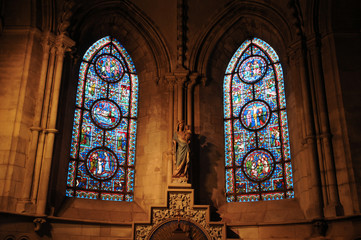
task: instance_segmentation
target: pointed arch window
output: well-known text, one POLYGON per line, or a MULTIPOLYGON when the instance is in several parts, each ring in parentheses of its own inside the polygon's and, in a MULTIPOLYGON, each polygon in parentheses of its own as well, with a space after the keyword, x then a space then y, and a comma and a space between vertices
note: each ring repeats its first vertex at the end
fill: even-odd
POLYGON ((277 54, 271 46, 259 38, 252 38, 244 42, 234 54, 226 70, 224 81, 224 120, 225 142, 226 190, 227 202, 249 202, 265 200, 276 200, 294 197, 290 149, 283 74, 282 67, 277 54))
POLYGON ((133 62, 124 47, 114 38, 107 36, 94 43, 85 53, 80 66, 76 99, 71 145, 68 168, 66 196, 89 199, 96 199, 118 201, 133 201, 136 136, 137 122, 138 80, 133 62))

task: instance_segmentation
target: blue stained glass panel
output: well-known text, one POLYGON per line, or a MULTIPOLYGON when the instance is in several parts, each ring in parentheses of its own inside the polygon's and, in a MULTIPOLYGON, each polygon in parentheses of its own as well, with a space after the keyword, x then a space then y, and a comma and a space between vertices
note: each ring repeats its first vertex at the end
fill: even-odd
POLYGON ((72 187, 74 186, 75 180, 75 176, 76 162, 74 161, 70 161, 69 164, 67 179, 67 186, 72 187))
POLYGON ((266 201, 271 200, 281 200, 285 198, 285 194, 282 192, 277 192, 277 193, 261 194, 262 199, 266 201))
POLYGON ((96 126, 100 128, 106 129, 108 130, 117 126, 119 123, 122 117, 121 112, 118 106, 115 102, 107 100, 108 99, 102 99, 95 101, 90 111, 92 119, 96 126))
POLYGON ((69 197, 74 197, 74 190, 72 189, 66 189, 66 196, 69 197))
POLYGON ((84 104, 87 109, 90 109, 93 103, 98 99, 107 98, 107 86, 106 82, 102 81, 96 74, 94 70, 94 67, 95 66, 91 65, 88 70, 87 78, 84 101, 85 101, 85 104, 84 104))
POLYGON ((128 192, 133 192, 134 188, 134 171, 135 173, 134 169, 128 168, 127 179, 127 181, 126 188, 128 192))
POLYGON ((102 182, 102 186, 101 189, 103 190, 117 192, 123 192, 125 187, 125 173, 124 168, 120 167, 117 172, 115 176, 112 179, 105 181, 102 182))
POLYGON ((255 182, 251 181, 245 176, 244 172, 240 169, 238 169, 235 174, 236 176, 236 193, 243 193, 258 192, 259 190, 259 184, 255 182))
POLYGON ((97 41, 87 50, 80 65, 73 126, 68 170, 66 196, 88 199, 97 199, 113 201, 133 201, 135 156, 138 94, 138 80, 134 65, 129 55, 122 45, 112 37, 108 36, 97 41))
POLYGON ((132 202, 134 199, 133 195, 127 195, 129 194, 125 195, 125 201, 128 202, 132 202))
POLYGON ((106 45, 102 48, 101 49, 101 50, 96 53, 92 59, 93 63, 95 63, 95 62, 98 58, 99 57, 102 55, 106 54, 110 54, 111 48, 109 44, 107 45, 106 45))
POLYGON ((131 78, 133 83, 134 83, 131 88, 131 117, 135 117, 136 116, 138 111, 136 103, 135 105, 134 103, 138 102, 138 77, 136 75, 132 74, 131 73, 131 78))
POLYGON ((267 63, 265 59, 263 57, 259 56, 251 56, 247 58, 241 63, 241 64, 238 70, 238 74, 241 80, 242 79, 244 82, 249 83, 253 83, 262 79, 267 70, 267 63))
POLYGON ((228 65, 224 81, 224 103, 225 158, 226 176, 226 198, 228 202, 251 202, 265 200, 277 200, 294 197, 291 159, 284 87, 283 71, 277 54, 269 44, 258 38, 253 38, 244 42, 233 56, 228 65))
POLYGON ((237 63, 239 59, 239 58, 247 47, 248 47, 251 42, 250 40, 246 40, 237 50, 233 56, 227 68, 226 73, 232 73, 234 70, 235 66, 237 63))
POLYGON ((252 41, 253 45, 254 44, 265 51, 269 57, 272 62, 275 63, 279 61, 279 58, 276 52, 275 51, 269 44, 262 40, 258 38, 253 38, 252 41))
POLYGON ((255 45, 252 45, 252 51, 253 55, 256 55, 261 56, 266 60, 269 65, 271 62, 269 58, 265 53, 265 52, 260 49, 260 48, 255 45))
POLYGON ((237 202, 252 202, 259 201, 260 197, 258 194, 241 194, 237 196, 237 202))
POLYGON ((245 59, 246 59, 252 55, 252 52, 251 47, 248 47, 243 53, 237 62, 238 62, 236 66, 236 67, 235 71, 239 72, 240 70, 241 65, 245 59))
POLYGON ((117 40, 113 39, 113 43, 116 48, 118 54, 120 54, 125 61, 124 61, 126 64, 128 68, 128 72, 136 73, 135 67, 132 60, 126 50, 117 40))
POLYGON ((79 80, 77 89, 76 100, 76 106, 81 108, 83 100, 84 86, 85 78, 87 70, 87 69, 89 65, 87 62, 82 62, 80 66, 79 75, 79 80))
POLYGON ((101 49, 111 42, 111 38, 112 37, 108 36, 101 39, 96 42, 88 49, 84 55, 83 60, 86 61, 90 61, 94 58, 94 54, 101 49))
POLYGON ((231 193, 234 192, 234 176, 233 169, 226 169, 226 191, 227 193, 231 193))
POLYGON ((85 191, 79 190, 75 192, 75 197, 79 198, 88 199, 98 199, 99 195, 97 192, 85 191))
POLYGON ((95 69, 98 76, 103 80, 107 82, 115 82, 120 80, 124 73, 124 69, 123 65, 119 59, 118 59, 113 56, 106 54, 108 55, 100 55, 96 61, 94 65, 95 65, 95 69))
POLYGON ((224 95, 224 118, 230 118, 231 114, 230 104, 229 104, 231 100, 231 96, 229 92, 225 92, 224 95))
POLYGON ((70 154, 72 158, 76 158, 78 153, 79 135, 79 130, 81 115, 81 111, 78 109, 76 109, 74 114, 74 118, 72 136, 71 148, 71 152, 70 154))
POLYGON ((287 186, 288 189, 292 189, 293 187, 293 179, 292 166, 290 162, 286 162, 285 165, 286 182, 287 186))

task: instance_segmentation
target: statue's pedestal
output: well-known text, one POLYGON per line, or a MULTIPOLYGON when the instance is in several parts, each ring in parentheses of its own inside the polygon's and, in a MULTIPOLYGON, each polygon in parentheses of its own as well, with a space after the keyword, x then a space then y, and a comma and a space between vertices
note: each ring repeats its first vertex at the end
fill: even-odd
POLYGON ((167 204, 166 206, 152 206, 150 210, 150 220, 146 223, 134 223, 134 239, 137 240, 162 239, 177 239, 177 236, 183 236, 182 239, 223 240, 225 239, 226 233, 225 224, 221 222, 210 222, 210 210, 208 205, 194 205, 194 191, 189 183, 173 183, 168 186, 166 194, 167 204))
POLYGON ((168 185, 168 189, 191 189, 191 187, 192 187, 190 183, 171 183, 168 185))

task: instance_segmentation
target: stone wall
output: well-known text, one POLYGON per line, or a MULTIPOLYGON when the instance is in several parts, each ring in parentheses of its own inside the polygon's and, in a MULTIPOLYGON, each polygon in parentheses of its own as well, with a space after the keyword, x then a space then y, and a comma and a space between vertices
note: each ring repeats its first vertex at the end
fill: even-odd
POLYGON ((0 45, 0 239, 57 239, 132 239, 133 222, 149 221, 150 207, 166 204, 165 192, 170 182, 172 154, 172 136, 178 120, 185 120, 193 129, 191 181, 196 204, 210 205, 212 220, 222 220, 227 226, 229 238, 244 239, 355 239, 360 236, 360 137, 360 68, 358 59, 360 55, 360 5, 351 0, 344 4, 334 1, 291 0, 286 3, 275 1, 186 1, 137 1, 59 0, 26 2, 21 0, 0 4, 1 24, 0 45), (92 43, 107 35, 112 35, 121 42, 132 58, 139 78, 139 91, 135 186, 133 203, 65 198, 65 190, 72 121, 79 66, 82 56, 92 43), (234 53, 243 41, 254 36, 263 39, 275 49, 283 66, 287 101, 295 195, 294 199, 248 203, 227 203, 225 195, 223 107, 223 81, 225 69, 234 53), (18 8, 17 4, 27 4, 27 8, 18 8))

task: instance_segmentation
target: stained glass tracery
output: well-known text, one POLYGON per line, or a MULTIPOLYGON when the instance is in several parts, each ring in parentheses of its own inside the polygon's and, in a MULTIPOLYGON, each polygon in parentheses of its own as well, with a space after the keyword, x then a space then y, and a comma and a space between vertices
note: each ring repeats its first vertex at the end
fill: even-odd
POLYGON ((224 122, 225 144, 226 194, 228 202, 249 202, 265 200, 276 200, 294 197, 293 182, 287 119, 283 72, 278 56, 271 46, 259 38, 253 38, 246 41, 240 46, 231 59, 226 71, 224 81, 224 122))
POLYGON ((96 199, 118 201, 133 201, 135 152, 137 121, 138 80, 133 62, 124 47, 115 39, 109 36, 97 41, 87 50, 80 65, 73 126, 69 163, 68 168, 66 196, 89 199, 96 199))

